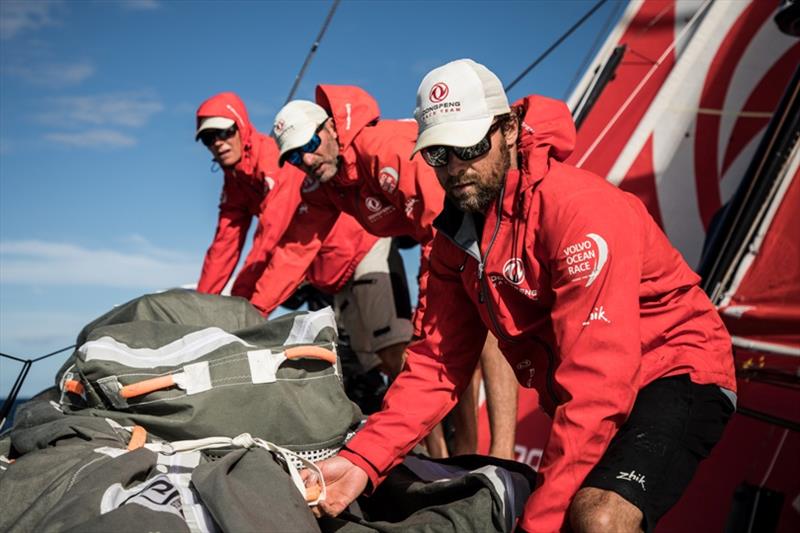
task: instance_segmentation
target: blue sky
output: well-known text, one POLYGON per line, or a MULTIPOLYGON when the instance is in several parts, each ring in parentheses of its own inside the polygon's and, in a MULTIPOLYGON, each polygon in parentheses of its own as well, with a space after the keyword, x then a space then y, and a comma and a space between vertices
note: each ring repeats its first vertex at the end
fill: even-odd
MULTIPOLYGON (((257 129, 268 132, 330 7, 331 2, 203 1, 4 1, 0 2, 0 351, 23 358, 35 357, 71 344, 82 326, 115 305, 147 292, 196 282, 204 254, 214 232, 222 175, 211 171, 210 154, 193 139, 194 112, 199 102, 220 91, 235 91, 242 97, 257 129)), ((295 97, 312 99, 316 83, 358 84, 376 96, 385 118, 411 117, 417 85, 427 71, 450 60, 468 56, 488 66, 507 84, 595 3, 577 0, 545 1, 372 2, 343 0, 295 97)), ((581 65, 603 41, 599 38, 608 20, 619 15, 622 5, 609 1, 561 47, 508 94, 511 100, 534 92, 565 99, 581 65)), ((49 385, 64 356, 35 365, 22 395, 27 396, 49 385)), ((8 392, 21 365, 0 358, 0 398, 8 392)), ((415 252, 405 255, 409 274, 416 275, 415 252)))

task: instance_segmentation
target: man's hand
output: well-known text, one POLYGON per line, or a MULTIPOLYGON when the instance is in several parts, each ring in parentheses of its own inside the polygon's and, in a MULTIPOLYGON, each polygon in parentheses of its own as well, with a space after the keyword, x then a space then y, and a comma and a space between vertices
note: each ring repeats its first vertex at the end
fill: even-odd
MULTIPOLYGON (((326 516, 336 516, 346 509, 365 489, 369 479, 366 473, 343 457, 336 456, 317 463, 324 477, 326 484, 326 499, 317 506, 311 509, 317 517, 326 516)), ((309 477, 310 471, 303 471, 302 474, 305 480, 309 477)))

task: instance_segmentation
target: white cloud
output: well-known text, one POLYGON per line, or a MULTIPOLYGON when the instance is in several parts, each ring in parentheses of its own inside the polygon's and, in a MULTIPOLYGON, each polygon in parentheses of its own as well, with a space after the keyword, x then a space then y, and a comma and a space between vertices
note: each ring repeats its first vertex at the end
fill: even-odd
POLYGON ((50 109, 38 115, 38 119, 49 124, 75 124, 112 125, 130 127, 140 127, 148 123, 152 116, 162 111, 164 107, 160 100, 150 93, 108 93, 96 95, 52 98, 48 102, 50 109))
POLYGON ((130 252, 105 249, 89 249, 73 244, 33 240, 23 241, 0 241, 0 284, 26 285, 95 286, 152 290, 174 287, 193 282, 199 274, 199 258, 149 246, 142 246, 145 251, 130 252))
POLYGON ((130 136, 117 131, 105 129, 95 129, 76 132, 57 132, 45 134, 44 138, 52 142, 72 147, 87 148, 117 148, 133 146, 137 144, 137 140, 130 136))
POLYGON ((8 40, 27 30, 36 30, 43 27, 59 25, 60 21, 55 18, 54 11, 64 4, 60 1, 41 0, 35 1, 3 0, 0 4, 0 39, 8 40))
POLYGON ((120 5, 124 8, 130 10, 142 11, 160 9, 162 4, 156 0, 124 0, 120 5))
POLYGON ((94 74, 95 70, 94 66, 90 63, 85 61, 69 64, 60 64, 52 63, 33 66, 29 64, 8 65, 5 69, 6 74, 22 79, 30 84, 48 87, 60 88, 65 86, 76 85, 82 82, 94 74))

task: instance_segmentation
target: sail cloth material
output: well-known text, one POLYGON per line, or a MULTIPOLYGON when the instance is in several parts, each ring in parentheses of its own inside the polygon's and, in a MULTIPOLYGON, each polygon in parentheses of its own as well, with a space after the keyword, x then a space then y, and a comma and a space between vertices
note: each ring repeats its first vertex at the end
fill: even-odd
POLYGON ((141 297, 115 309, 88 325, 78 336, 78 347, 59 373, 58 385, 64 393, 61 401, 68 413, 76 410, 112 419, 124 425, 142 425, 150 433, 169 441, 215 436, 235 437, 245 432, 295 451, 309 452, 339 447, 362 418, 359 408, 345 397, 337 364, 315 358, 315 349, 335 351, 336 327, 330 307, 314 312, 289 314, 268 322, 244 299, 201 294, 185 290, 175 290, 141 297))
POLYGON ((298 484, 298 468, 336 452, 363 419, 359 409, 345 397, 335 352, 336 330, 330 310, 295 313, 267 322, 246 300, 178 290, 139 298, 114 309, 91 323, 78 335, 78 348, 57 375, 57 385, 21 407, 11 430, 0 437, 0 531, 178 531, 182 532, 253 531, 421 532, 430 530, 497 532, 511 531, 535 483, 535 473, 525 465, 475 456, 439 462, 412 456, 390 475, 379 491, 336 519, 316 521, 308 507, 314 497, 298 484))

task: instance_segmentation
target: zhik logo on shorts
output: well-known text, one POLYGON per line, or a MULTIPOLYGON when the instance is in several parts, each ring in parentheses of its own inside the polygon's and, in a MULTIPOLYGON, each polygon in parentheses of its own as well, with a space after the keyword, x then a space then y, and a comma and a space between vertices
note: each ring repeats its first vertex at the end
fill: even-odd
POLYGON ((630 472, 624 472, 620 471, 616 478, 621 480, 632 481, 641 485, 643 491, 646 491, 645 482, 645 474, 637 474, 634 469, 630 472))

